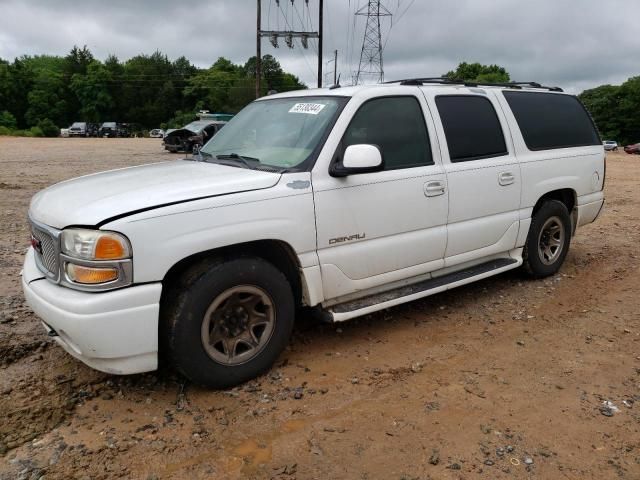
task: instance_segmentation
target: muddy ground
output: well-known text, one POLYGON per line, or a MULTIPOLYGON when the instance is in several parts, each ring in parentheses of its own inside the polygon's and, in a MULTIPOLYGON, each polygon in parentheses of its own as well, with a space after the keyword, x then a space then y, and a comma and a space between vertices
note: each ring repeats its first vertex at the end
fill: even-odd
POLYGON ((37 190, 64 179, 96 171, 177 157, 164 153, 157 139, 26 139, 0 138, 0 266, 0 479, 232 479, 239 478, 276 479, 636 479, 640 478, 640 245, 640 156, 609 154, 605 213, 596 223, 580 230, 560 274, 546 280, 531 281, 517 271, 340 325, 324 325, 302 318, 287 351, 268 374, 235 390, 208 391, 189 384, 170 371, 118 378, 94 371, 71 358, 46 337, 36 317, 23 302, 19 273, 29 237, 26 220, 29 199, 37 190))

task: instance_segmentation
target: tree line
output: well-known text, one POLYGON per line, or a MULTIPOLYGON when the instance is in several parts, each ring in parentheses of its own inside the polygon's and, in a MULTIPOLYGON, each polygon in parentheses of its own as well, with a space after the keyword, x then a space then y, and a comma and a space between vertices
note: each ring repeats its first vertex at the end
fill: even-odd
POLYGON ((640 143, 640 75, 629 79, 620 85, 604 85, 582 92, 579 96, 591 114, 603 138, 607 140, 615 140, 620 144, 624 145, 636 143, 640 143))
MULTIPOLYGON (((141 54, 123 62, 111 54, 104 62, 95 58, 88 48, 74 46, 67 56, 36 55, 17 58, 12 62, 0 59, 0 133, 21 131, 27 134, 53 136, 59 134, 59 127, 66 127, 75 121, 97 122, 112 121, 137 124, 141 129, 162 127, 173 128, 182 126, 195 118, 195 112, 204 109, 213 112, 236 113, 255 98, 255 85, 256 57, 249 58, 243 66, 221 57, 207 69, 196 68, 184 55, 170 62, 166 55, 158 51, 150 55, 141 54)), ((262 59, 262 76, 263 95, 270 89, 280 92, 306 88, 297 77, 284 71, 274 56, 266 55, 262 59)))
MULTIPOLYGON (((36 135, 57 135, 60 127, 65 127, 76 121, 96 122, 113 121, 137 124, 144 129, 160 127, 171 128, 179 127, 194 119, 195 112, 204 109, 214 112, 235 113, 255 98, 256 56, 249 58, 244 65, 237 65, 222 56, 207 69, 196 68, 184 55, 170 62, 166 55, 158 51, 150 55, 141 54, 123 62, 112 54, 103 62, 95 58, 88 48, 74 46, 67 56, 36 55, 17 58, 12 62, 0 59, 0 134, 19 132, 36 135)), ((615 140, 623 144, 640 142, 640 76, 630 78, 620 86, 604 85, 582 92, 579 96, 591 114, 603 138, 615 140)), ((272 90, 280 92, 306 88, 297 77, 284 71, 273 56, 265 55, 262 60, 262 93, 272 90)), ((508 82, 511 76, 502 66, 462 62, 456 69, 442 75, 449 78, 481 82, 508 82)))

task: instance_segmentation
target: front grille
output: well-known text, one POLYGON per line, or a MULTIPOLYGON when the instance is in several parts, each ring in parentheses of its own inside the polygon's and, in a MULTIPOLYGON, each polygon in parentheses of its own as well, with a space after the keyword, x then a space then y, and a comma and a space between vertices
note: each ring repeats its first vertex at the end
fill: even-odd
POLYGON ((57 277, 59 269, 58 250, 56 243, 57 241, 51 234, 33 224, 32 223, 31 228, 32 234, 39 244, 39 248, 35 248, 36 256, 39 261, 38 263, 43 267, 50 276, 57 277))

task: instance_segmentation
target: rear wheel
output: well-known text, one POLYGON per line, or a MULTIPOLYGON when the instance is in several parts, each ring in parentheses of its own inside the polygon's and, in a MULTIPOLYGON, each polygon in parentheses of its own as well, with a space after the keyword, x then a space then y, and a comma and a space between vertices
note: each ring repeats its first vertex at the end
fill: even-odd
POLYGON ((552 200, 544 203, 533 217, 529 233, 523 253, 525 269, 535 278, 541 278, 555 274, 564 262, 569 249, 571 234, 571 222, 567 208, 562 202, 552 200))
POLYGON ((284 274, 271 264, 261 258, 247 257, 228 261, 208 260, 188 270, 168 293, 163 306, 163 322, 168 352, 173 365, 188 378, 199 384, 216 388, 230 387, 254 378, 268 369, 287 345, 294 322, 294 302, 291 288, 284 274))

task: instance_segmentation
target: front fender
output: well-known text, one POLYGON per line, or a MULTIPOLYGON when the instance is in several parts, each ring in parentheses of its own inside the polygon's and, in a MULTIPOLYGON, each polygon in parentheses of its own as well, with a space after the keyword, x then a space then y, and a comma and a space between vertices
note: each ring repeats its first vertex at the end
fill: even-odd
POLYGON ((102 226, 102 228, 120 232, 126 235, 132 243, 134 282, 139 283, 161 281, 172 266, 181 260, 196 254, 218 248, 260 240, 278 240, 289 244, 297 254, 302 268, 317 265, 314 208, 309 173, 283 174, 280 181, 273 188, 227 195, 169 206, 123 218, 102 226), (307 188, 291 187, 292 182, 303 181, 307 188))

